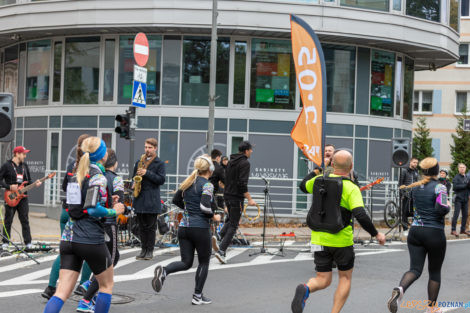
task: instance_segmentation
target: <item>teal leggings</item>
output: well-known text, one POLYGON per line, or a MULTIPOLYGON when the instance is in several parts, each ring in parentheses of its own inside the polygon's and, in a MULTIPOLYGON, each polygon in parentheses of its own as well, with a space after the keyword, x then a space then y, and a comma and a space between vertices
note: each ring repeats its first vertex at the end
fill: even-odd
MULTIPOLYGON (((54 287, 56 287, 57 282, 59 278, 60 264, 60 254, 59 254, 54 262, 52 267, 51 269, 49 281, 49 286, 54 287)), ((82 267, 82 273, 81 277, 80 284, 82 284, 90 278, 92 272, 90 268, 86 262, 85 261, 82 267)), ((69 219, 69 215, 63 208, 61 213, 60 220, 60 224, 61 234, 63 233, 65 226, 69 219)))

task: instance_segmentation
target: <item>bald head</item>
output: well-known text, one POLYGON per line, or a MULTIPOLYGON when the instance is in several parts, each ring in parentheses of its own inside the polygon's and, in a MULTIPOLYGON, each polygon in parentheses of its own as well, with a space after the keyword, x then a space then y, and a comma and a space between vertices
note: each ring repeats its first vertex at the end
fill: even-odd
POLYGON ((336 152, 333 156, 333 167, 335 171, 342 173, 347 174, 351 171, 352 167, 352 156, 350 152, 343 150, 341 150, 336 152))

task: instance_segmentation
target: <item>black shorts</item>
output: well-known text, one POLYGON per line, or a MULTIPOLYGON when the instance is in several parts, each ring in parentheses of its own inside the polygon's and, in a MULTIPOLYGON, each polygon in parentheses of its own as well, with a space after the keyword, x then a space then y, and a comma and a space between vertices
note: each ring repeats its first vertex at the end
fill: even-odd
POLYGON ((323 251, 318 251, 314 252, 314 256, 315 270, 318 272, 328 272, 332 271, 333 260, 337 264, 338 270, 343 271, 351 270, 354 266, 355 255, 353 246, 352 246, 338 248, 334 247, 323 247, 323 251))
POLYGON ((81 270, 83 261, 87 262, 94 275, 98 275, 106 270, 112 265, 110 252, 105 244, 96 244, 98 245, 77 243, 66 241, 60 241, 60 256, 61 260, 60 265, 60 269, 65 269, 80 272, 81 270))

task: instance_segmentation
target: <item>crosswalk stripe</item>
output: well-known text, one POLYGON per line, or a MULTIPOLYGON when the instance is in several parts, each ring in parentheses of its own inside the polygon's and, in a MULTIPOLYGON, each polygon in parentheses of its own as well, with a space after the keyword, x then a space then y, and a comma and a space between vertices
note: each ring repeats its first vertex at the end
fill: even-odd
POLYGON ((21 290, 10 291, 4 292, 0 292, 0 298, 5 298, 9 297, 18 296, 29 294, 38 293, 44 291, 40 289, 23 289, 21 290))
POLYGON ((50 268, 46 268, 46 269, 39 270, 34 272, 22 275, 8 280, 2 281, 0 282, 0 286, 4 286, 23 285, 29 285, 34 284, 43 283, 43 281, 37 281, 36 279, 44 276, 49 275, 49 274, 51 270, 50 268))
MULTIPOLYGON (((6 266, 0 267, 0 273, 1 273, 14 270, 16 269, 23 268, 27 266, 33 265, 37 264, 34 261, 30 260, 26 261, 20 262, 6 266)), ((57 255, 50 255, 48 256, 35 259, 40 262, 45 262, 49 261, 54 260, 56 259, 57 255)))

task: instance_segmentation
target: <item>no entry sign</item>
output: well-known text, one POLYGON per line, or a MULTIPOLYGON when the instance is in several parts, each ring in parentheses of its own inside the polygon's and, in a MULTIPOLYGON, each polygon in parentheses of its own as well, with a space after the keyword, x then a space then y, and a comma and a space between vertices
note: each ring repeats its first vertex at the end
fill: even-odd
POLYGON ((135 62, 140 66, 145 66, 148 60, 149 54, 149 45, 148 40, 145 34, 143 33, 138 33, 135 38, 133 47, 135 62))

